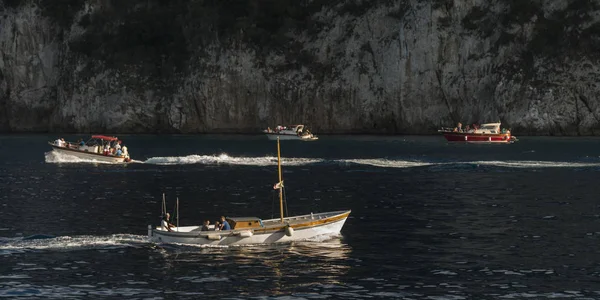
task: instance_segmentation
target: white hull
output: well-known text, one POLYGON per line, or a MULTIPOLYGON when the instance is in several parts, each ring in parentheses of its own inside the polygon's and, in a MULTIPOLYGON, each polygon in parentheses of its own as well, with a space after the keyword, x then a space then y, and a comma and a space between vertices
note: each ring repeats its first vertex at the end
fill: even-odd
POLYGON ((318 137, 310 135, 304 136, 299 136, 295 134, 285 134, 269 133, 267 134, 266 134, 269 140, 277 140, 278 137, 281 140, 303 140, 307 141, 318 140, 318 137))
POLYGON ((115 163, 121 163, 125 162, 125 157, 121 157, 109 156, 91 152, 87 152, 81 151, 74 149, 55 146, 53 144, 53 150, 61 154, 74 156, 83 159, 90 160, 94 160, 102 162, 115 163))
POLYGON ((340 211, 336 212, 324 213, 294 217, 289 217, 284 219, 293 229, 292 235, 286 235, 285 227, 280 223, 276 224, 280 219, 268 220, 264 221, 265 227, 256 229, 245 229, 222 231, 199 231, 200 226, 190 226, 175 228, 170 232, 159 227, 153 229, 149 225, 148 234, 151 241, 159 243, 172 243, 206 245, 240 245, 280 243, 307 240, 319 237, 333 236, 339 234, 350 212, 351 211, 340 211))

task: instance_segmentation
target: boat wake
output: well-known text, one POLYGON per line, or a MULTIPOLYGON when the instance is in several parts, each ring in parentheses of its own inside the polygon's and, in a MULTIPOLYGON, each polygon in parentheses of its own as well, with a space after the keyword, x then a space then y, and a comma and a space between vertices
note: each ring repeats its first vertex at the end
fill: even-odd
MULTIPOLYGON (((320 165, 338 165, 343 166, 360 165, 384 168, 404 168, 427 167, 455 168, 488 166, 493 167, 516 168, 577 168, 600 167, 600 162, 534 161, 509 160, 505 161, 485 161, 481 160, 471 161, 441 161, 411 160, 382 158, 360 159, 336 159, 314 158, 286 158, 282 160, 282 165, 295 166, 320 165)), ((180 165, 193 164, 216 165, 222 164, 227 165, 262 166, 273 166, 277 164, 277 158, 269 156, 261 157, 235 157, 224 154, 218 155, 193 155, 174 157, 154 157, 140 163, 159 165, 180 165)))
MULTIPOLYGON (((227 248, 252 247, 256 245, 210 245, 172 244, 155 244, 148 240, 147 236, 124 234, 119 234, 104 236, 59 236, 57 237, 41 234, 24 237, 10 238, 0 237, 0 256, 7 255, 35 252, 63 252, 89 250, 110 250, 128 248, 158 248, 164 250, 173 250, 182 251, 188 248, 227 248)), ((308 240, 293 242, 299 245, 310 245, 315 242, 327 242, 324 244, 339 245, 341 234, 335 234, 333 235, 322 235, 308 240)))
POLYGON ((150 245, 146 236, 123 234, 116 234, 108 236, 64 236, 56 237, 45 235, 35 235, 26 237, 10 238, 0 238, 0 255, 4 255, 43 251, 71 251, 97 249, 115 249, 133 247, 138 248, 150 245))
POLYGON ((502 167, 519 168, 579 168, 596 167, 600 167, 600 163, 569 162, 549 161, 476 161, 472 164, 482 165, 502 167))
MULTIPOLYGON (((474 161, 440 161, 412 160, 381 158, 359 159, 336 159, 314 158, 286 158, 282 160, 282 165, 293 166, 324 165, 334 165, 345 166, 360 165, 381 168, 405 168, 428 167, 447 169, 460 168, 473 168, 485 166, 490 167, 515 168, 528 168, 532 169, 541 168, 587 168, 600 167, 600 161, 575 162, 561 161, 529 161, 515 160, 497 161, 499 160, 487 161, 480 160, 474 161)), ((152 157, 144 161, 138 160, 133 160, 129 163, 157 165, 189 165, 193 164, 208 165, 229 165, 252 166, 272 166, 277 165, 277 158, 272 156, 256 157, 235 157, 225 153, 217 155, 196 155, 178 156, 152 157)), ((114 164, 114 163, 105 162, 80 158, 66 154, 58 153, 51 151, 44 154, 46 163, 91 163, 114 164)))
MULTIPOLYGON (((232 157, 226 154, 222 154, 218 155, 193 155, 174 157, 156 157, 150 158, 142 163, 149 164, 166 165, 204 164, 211 165, 220 164, 238 165, 259 166, 264 166, 277 165, 277 157, 268 156, 262 157, 232 157)), ((284 160, 287 165, 294 166, 307 165, 319 163, 324 161, 323 159, 303 158, 288 158, 284 160)))

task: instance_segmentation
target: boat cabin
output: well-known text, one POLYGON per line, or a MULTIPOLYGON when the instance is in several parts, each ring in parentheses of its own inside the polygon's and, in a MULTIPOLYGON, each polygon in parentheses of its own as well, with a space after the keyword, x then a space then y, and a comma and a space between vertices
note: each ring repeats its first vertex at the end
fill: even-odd
POLYGON ((231 217, 226 219, 229 224, 230 224, 232 230, 233 229, 242 229, 259 228, 264 227, 261 219, 260 218, 252 217, 231 217))
POLYGON ((474 131, 474 133, 487 134, 497 134, 501 133, 500 128, 501 123, 489 123, 485 124, 482 124, 479 128, 474 131))
POLYGON ((304 127, 304 125, 291 125, 287 128, 293 129, 292 130, 297 133, 301 133, 303 131, 304 127))
POLYGON ((275 132, 286 132, 292 134, 297 134, 302 132, 304 127, 304 125, 294 125, 282 126, 280 125, 275 127, 275 132))

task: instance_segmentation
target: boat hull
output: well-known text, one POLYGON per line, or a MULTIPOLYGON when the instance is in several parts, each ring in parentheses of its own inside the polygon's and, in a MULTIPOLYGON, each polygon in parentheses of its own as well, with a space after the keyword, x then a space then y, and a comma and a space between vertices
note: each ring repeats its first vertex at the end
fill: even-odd
POLYGON ((98 153, 83 151, 74 148, 60 147, 55 145, 51 145, 54 151, 61 154, 74 156, 81 159, 92 160, 109 163, 123 163, 127 162, 127 158, 123 157, 119 157, 106 155, 98 153))
POLYGON ((277 140, 278 137, 281 140, 298 140, 309 141, 318 140, 318 137, 310 135, 311 136, 301 136, 289 134, 288 134, 267 133, 266 136, 267 136, 269 140, 277 140))
POLYGON ((478 143, 498 143, 507 144, 515 142, 515 138, 510 133, 502 134, 482 134, 472 133, 450 132, 445 132, 443 134, 447 141, 452 142, 478 143))
MULTIPOLYGON (((283 224, 250 229, 244 229, 225 231, 197 231, 200 226, 184 227, 179 227, 185 231, 179 232, 175 230, 170 232, 162 229, 149 227, 148 231, 149 239, 154 242, 161 243, 172 243, 206 245, 238 245, 261 244, 283 243, 287 242, 307 240, 319 237, 335 236, 339 234, 346 220, 351 211, 339 211, 341 212, 326 213, 286 218, 285 219, 293 230, 286 229, 287 225, 283 224), (328 217, 322 218, 325 214, 328 217)), ((264 223, 275 222, 272 220, 268 220, 264 223)))

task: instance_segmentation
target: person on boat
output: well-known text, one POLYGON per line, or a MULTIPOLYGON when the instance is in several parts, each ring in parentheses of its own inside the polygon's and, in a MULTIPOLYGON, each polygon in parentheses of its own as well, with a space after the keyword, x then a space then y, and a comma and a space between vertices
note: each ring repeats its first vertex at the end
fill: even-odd
POLYGON ((222 215, 220 219, 221 221, 220 230, 231 230, 231 228, 228 222, 227 222, 225 217, 223 216, 222 215))
POLYGON ((129 157, 129 155, 128 150, 126 146, 124 146, 122 147, 123 155, 124 157, 128 159, 129 157))
POLYGON ((221 227, 221 223, 220 225, 219 221, 215 221, 214 229, 215 231, 219 231, 221 227))
POLYGON ((176 226, 169 222, 170 216, 169 212, 168 214, 167 212, 163 219, 161 222, 161 226, 162 228, 167 230, 168 231, 172 231, 171 228, 176 228, 174 227, 176 226))
POLYGON ((104 155, 108 155, 110 153, 110 149, 108 144, 107 143, 104 147, 104 151, 103 153, 104 155))
POLYGON ((210 222, 209 220, 205 220, 203 223, 203 226, 201 227, 201 231, 209 231, 209 226, 210 222))
POLYGON ((80 148, 81 146, 85 146, 85 142, 81 139, 79 139, 79 144, 80 148))
POLYGON ((118 157, 122 157, 123 155, 122 151, 121 149, 117 149, 116 153, 114 154, 118 157))
POLYGON ((462 132, 462 123, 459 122, 457 125, 458 132, 462 132))
POLYGON ((60 138, 56 140, 55 143, 56 145, 60 147, 64 147, 66 146, 66 142, 65 142, 64 138, 60 138))
POLYGON ((117 150, 121 149, 122 148, 121 146, 121 142, 119 139, 115 144, 114 148, 117 150))

